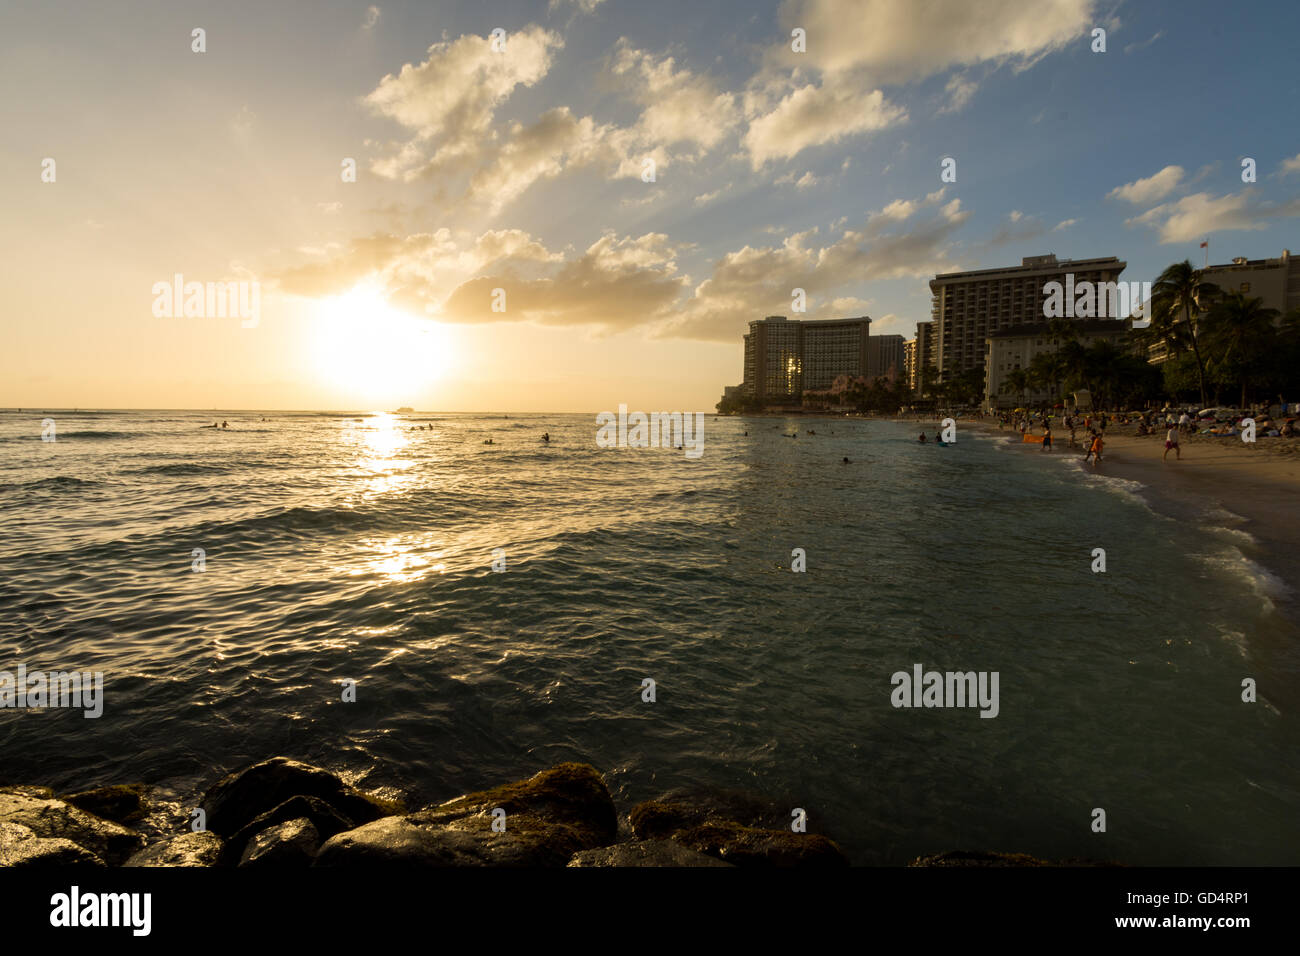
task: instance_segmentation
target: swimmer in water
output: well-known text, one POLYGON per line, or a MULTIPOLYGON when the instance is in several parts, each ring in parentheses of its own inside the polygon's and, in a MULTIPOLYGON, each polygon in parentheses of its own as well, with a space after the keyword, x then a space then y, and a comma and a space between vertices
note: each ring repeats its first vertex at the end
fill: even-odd
POLYGON ((549 442, 550 440, 549 432, 543 434, 541 441, 545 442, 549 442))
POLYGON ((842 458, 842 462, 846 464, 850 463, 850 459, 846 457, 842 458))
POLYGON ((926 443, 927 439, 925 434, 923 431, 918 438, 919 443, 926 443))

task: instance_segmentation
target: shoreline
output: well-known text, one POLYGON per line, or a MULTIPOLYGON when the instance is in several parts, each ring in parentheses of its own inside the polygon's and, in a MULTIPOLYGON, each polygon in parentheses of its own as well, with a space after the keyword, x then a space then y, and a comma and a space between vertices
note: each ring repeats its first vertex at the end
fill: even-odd
MULTIPOLYGON (((1285 593, 1269 595, 1280 611, 1285 604, 1287 617, 1296 618, 1297 600, 1294 583, 1300 580, 1300 552, 1294 546, 1300 538, 1300 458, 1295 445, 1251 446, 1236 440, 1183 435, 1180 461, 1172 455, 1164 462, 1164 428, 1149 436, 1136 436, 1131 427, 1113 426, 1107 430, 1102 463, 1096 467, 1082 465, 1084 451, 1081 426, 1078 448, 1068 446, 1068 431, 1055 429, 1053 451, 1044 453, 1038 444, 1022 444, 1025 450, 1041 456, 1074 455, 1084 473, 1136 482, 1141 486, 1140 496, 1156 511, 1181 520, 1203 522, 1207 515, 1220 513, 1233 522, 1232 529, 1246 533, 1251 540, 1249 557, 1286 585, 1285 593)), ((998 428, 995 422, 972 420, 958 422, 987 436, 1018 437, 1014 431, 998 428)))

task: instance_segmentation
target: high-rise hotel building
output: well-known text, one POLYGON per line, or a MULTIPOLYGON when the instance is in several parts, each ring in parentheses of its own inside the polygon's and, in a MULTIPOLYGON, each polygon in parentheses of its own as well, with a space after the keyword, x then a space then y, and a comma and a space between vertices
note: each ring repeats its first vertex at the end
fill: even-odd
POLYGON ((835 320, 790 320, 782 316, 771 316, 749 322, 749 331, 744 337, 744 394, 765 401, 795 400, 804 389, 827 389, 841 374, 856 377, 867 376, 869 368, 869 317, 835 320))
MULTIPOLYGON (((1113 257, 1058 261, 1053 254, 1022 258, 1021 266, 936 275, 929 283, 932 293, 933 354, 928 363, 936 366, 944 382, 969 369, 985 367, 988 340, 991 334, 1014 325, 1043 321, 1044 285, 1054 281, 1064 284, 1066 273, 1072 273, 1076 284, 1083 281, 1096 282, 1116 282, 1127 264, 1113 257)), ((920 331, 918 327, 918 355, 916 364, 923 368, 920 355, 920 331)))

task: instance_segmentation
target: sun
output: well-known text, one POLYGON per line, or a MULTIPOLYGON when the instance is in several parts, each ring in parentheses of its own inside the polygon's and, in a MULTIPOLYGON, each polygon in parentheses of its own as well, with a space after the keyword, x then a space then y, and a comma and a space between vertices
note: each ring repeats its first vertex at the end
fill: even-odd
POLYGON ((335 389, 349 397, 378 403, 409 404, 421 391, 440 379, 451 365, 453 346, 446 327, 426 319, 417 319, 392 306, 378 286, 362 284, 345 293, 317 302, 309 332, 311 339, 310 352, 316 374, 335 389))

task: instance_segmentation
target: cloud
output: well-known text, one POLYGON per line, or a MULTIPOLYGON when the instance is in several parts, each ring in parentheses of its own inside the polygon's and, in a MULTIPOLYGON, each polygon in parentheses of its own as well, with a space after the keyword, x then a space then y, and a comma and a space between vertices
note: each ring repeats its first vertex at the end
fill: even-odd
POLYGON ((548 9, 552 11, 568 6, 576 7, 582 13, 593 13, 604 0, 549 0, 548 9))
POLYGON ((556 325, 592 325, 614 330, 663 320, 686 289, 686 279, 677 273, 677 250, 664 234, 652 233, 637 237, 617 237, 609 231, 576 257, 550 250, 529 234, 518 229, 491 230, 472 239, 443 230, 406 236, 381 234, 355 239, 334 255, 318 249, 318 261, 278 272, 279 288, 289 294, 317 298, 344 293, 363 281, 376 283, 396 308, 443 321, 467 323, 530 321, 556 325), (506 312, 495 312, 491 309, 496 288, 506 290, 506 312))
POLYGON ((1008 222, 1000 226, 996 232, 982 244, 983 248, 994 248, 1039 237, 1045 233, 1045 228, 1040 222, 1031 217, 1026 217, 1019 210, 1012 210, 1008 216, 1008 222))
POLYGON ((784 96, 770 111, 751 120, 744 139, 754 170, 773 160, 790 158, 810 147, 837 142, 847 137, 890 127, 907 121, 907 110, 887 101, 881 90, 865 91, 849 83, 819 85, 807 84, 784 96))
POLYGON ((1129 54, 1145 48, 1149 46, 1158 40, 1164 35, 1162 29, 1151 36, 1147 41, 1137 42, 1125 46, 1123 52, 1129 54))
POLYGON ((623 82, 623 89, 643 109, 637 122, 626 134, 633 143, 668 147, 685 142, 706 152, 726 138, 742 119, 735 94, 721 91, 711 78, 679 67, 673 57, 658 57, 631 47, 625 38, 620 38, 610 65, 611 72, 623 82))
MULTIPOLYGON (((1025 69, 1086 32, 1093 22, 1094 0, 1047 0, 1031 6, 1017 0, 957 4, 900 0, 787 0, 780 9, 786 37, 795 26, 807 30, 808 52, 795 53, 787 40, 770 49, 763 68, 746 89, 745 104, 749 127, 743 139, 755 170, 770 160, 788 159, 803 150, 907 122, 908 111, 887 99, 881 87, 906 85, 954 69, 962 70, 980 64, 1025 69)), ((939 113, 955 112, 967 104, 977 90, 977 82, 965 71, 951 76, 945 88, 947 101, 939 113)))
POLYGON ((1181 166, 1169 165, 1150 177, 1117 187, 1108 193, 1108 198, 1118 198, 1134 204, 1141 205, 1160 200, 1174 190, 1182 180, 1185 171, 1181 166))
POLYGON ((1259 230, 1266 228, 1269 220, 1300 216, 1300 197, 1280 204, 1257 200, 1249 189, 1215 198, 1204 192, 1186 196, 1174 203, 1162 204, 1136 217, 1126 220, 1127 225, 1145 225, 1157 229, 1160 243, 1165 244, 1190 241, 1216 231, 1259 230))
POLYGON ((780 10, 786 37, 796 25, 807 30, 808 54, 794 54, 786 41, 781 47, 777 62, 787 69, 800 67, 816 69, 824 74, 861 73, 867 82, 878 85, 899 85, 924 79, 955 67, 966 67, 981 63, 1010 64, 1021 70, 1084 34, 1094 25, 1094 0, 1044 0, 1030 5, 1018 0, 985 0, 979 3, 941 3, 910 0, 787 0, 780 10))
POLYGON ((1296 172, 1300 172, 1300 152, 1296 156, 1285 160, 1281 164, 1281 174, 1285 176, 1296 172))
POLYGON ((658 331, 659 336, 734 342, 749 320, 769 314, 788 314, 793 288, 805 289, 810 310, 804 318, 828 318, 843 315, 846 298, 835 293, 865 281, 928 276, 954 267, 947 251, 952 235, 970 216, 956 199, 942 205, 943 189, 918 200, 898 200, 868 217, 861 229, 847 231, 839 238, 821 246, 815 242, 816 229, 788 235, 779 246, 743 247, 725 254, 714 263, 710 276, 696 286, 689 298, 680 307, 680 315, 658 331))
POLYGON ((809 171, 796 179, 793 171, 781 176, 774 180, 774 184, 786 185, 791 184, 801 190, 809 188, 818 184, 821 180, 809 171))
POLYGON ((458 286, 449 297, 439 318, 457 322, 526 321, 557 325, 592 325, 611 330, 630 328, 662 319, 683 291, 685 279, 676 273, 675 252, 664 234, 648 234, 634 239, 606 233, 579 257, 566 261, 551 274, 530 278, 517 275, 506 260, 489 274, 479 276, 458 286), (493 289, 505 289, 507 310, 504 314, 491 312, 493 289))
POLYGON ((958 73, 949 78, 945 88, 948 100, 939 110, 940 115, 959 111, 966 106, 973 97, 978 88, 978 83, 963 74, 958 73))
POLYGON ((564 46, 560 35, 532 25, 507 36, 504 52, 494 52, 487 37, 469 35, 429 46, 427 59, 418 65, 405 64, 398 74, 387 74, 363 100, 371 110, 404 126, 410 137, 391 154, 375 161, 371 169, 382 177, 412 182, 479 154, 484 144, 493 141, 495 112, 519 86, 535 86, 550 70, 555 51, 564 46))
POLYGON ((707 205, 716 199, 723 193, 729 190, 729 185, 706 193, 698 195, 693 200, 695 205, 700 206, 707 205))
POLYGON ((1069 218, 1061 221, 1052 229, 1053 232, 1065 230, 1076 224, 1078 220, 1073 218, 1069 218))
POLYGON ((377 5, 372 5, 367 8, 363 25, 363 29, 370 30, 376 25, 381 15, 381 10, 377 5))

